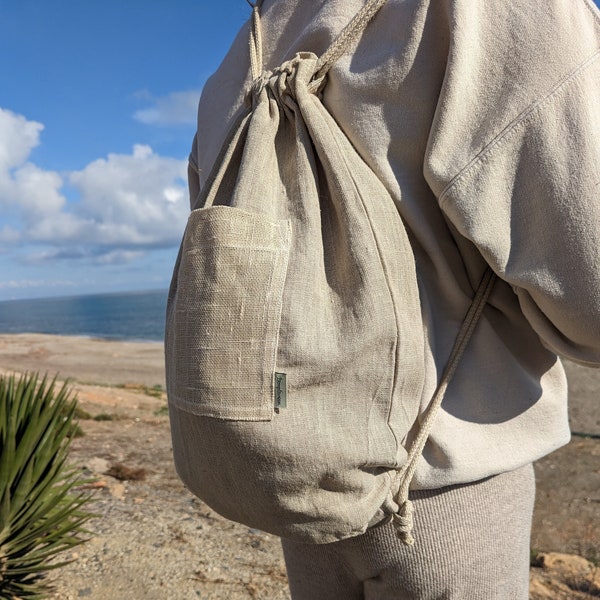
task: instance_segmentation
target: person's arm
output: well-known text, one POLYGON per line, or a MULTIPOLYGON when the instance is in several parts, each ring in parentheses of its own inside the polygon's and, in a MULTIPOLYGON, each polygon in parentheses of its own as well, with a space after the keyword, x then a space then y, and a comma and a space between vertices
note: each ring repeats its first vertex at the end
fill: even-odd
POLYGON ((485 151, 446 188, 440 197, 441 206, 460 233, 474 242, 493 269, 514 288, 526 317, 545 344, 557 353, 584 364, 600 364, 600 50, 554 90, 492 142, 485 151))
POLYGON ((447 72, 431 134, 425 174, 446 216, 459 233, 472 242, 497 274, 512 286, 518 296, 522 311, 545 345, 557 353, 587 365, 600 364, 600 13, 590 0, 560 0, 468 3, 464 0, 446 0, 452 26, 447 72))

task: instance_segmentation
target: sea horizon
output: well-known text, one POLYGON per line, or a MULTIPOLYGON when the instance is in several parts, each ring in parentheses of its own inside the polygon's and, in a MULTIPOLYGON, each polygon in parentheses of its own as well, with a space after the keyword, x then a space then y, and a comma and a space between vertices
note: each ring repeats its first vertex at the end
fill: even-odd
POLYGON ((164 319, 168 289, 152 289, 59 296, 44 298, 0 300, 0 334, 32 333, 75 336, 114 340, 162 342, 164 338, 164 319))
POLYGON ((168 288, 151 288, 147 289, 120 290, 103 292, 88 292, 76 294, 63 294, 47 296, 37 296, 25 298, 8 298, 0 299, 0 304, 13 302, 30 301, 60 300, 62 299, 81 298, 93 296, 118 296, 133 295, 160 292, 161 293, 168 293, 168 288))

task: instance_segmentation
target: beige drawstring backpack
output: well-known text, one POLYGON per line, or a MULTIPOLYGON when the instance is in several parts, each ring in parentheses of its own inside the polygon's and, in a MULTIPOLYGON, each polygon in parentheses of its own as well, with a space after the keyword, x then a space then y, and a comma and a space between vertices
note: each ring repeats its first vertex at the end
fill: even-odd
POLYGON ((358 535, 376 523, 392 518, 403 542, 413 544, 409 486, 436 411, 490 291, 494 278, 488 270, 474 299, 434 398, 424 414, 418 415, 424 376, 424 334, 413 253, 394 199, 357 152, 321 101, 329 69, 359 36, 386 0, 369 0, 321 58, 304 52, 271 71, 262 72, 260 5, 254 7, 250 41, 253 81, 246 100, 189 218, 174 272, 167 309, 166 346, 167 381, 176 468, 189 489, 221 515, 255 528, 304 542, 325 543, 358 535), (403 444, 418 418, 420 423, 407 451, 403 444))

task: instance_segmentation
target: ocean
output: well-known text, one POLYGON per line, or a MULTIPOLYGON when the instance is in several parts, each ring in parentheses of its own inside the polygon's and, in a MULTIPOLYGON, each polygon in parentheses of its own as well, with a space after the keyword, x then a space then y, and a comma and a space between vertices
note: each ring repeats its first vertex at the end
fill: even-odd
POLYGON ((39 333, 93 337, 105 339, 163 342, 165 314, 168 290, 90 295, 42 299, 0 301, 0 333, 39 333))

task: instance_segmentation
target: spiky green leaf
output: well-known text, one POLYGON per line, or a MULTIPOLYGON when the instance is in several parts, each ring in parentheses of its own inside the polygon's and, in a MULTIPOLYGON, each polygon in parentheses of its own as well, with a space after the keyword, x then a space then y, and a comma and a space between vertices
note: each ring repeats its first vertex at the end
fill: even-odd
POLYGON ((83 508, 91 497, 82 493, 72 494, 83 481, 76 472, 66 466, 67 453, 72 437, 76 400, 66 384, 58 389, 56 379, 26 374, 18 379, 14 376, 0 377, 0 598, 44 598, 49 589, 44 574, 65 564, 68 560, 56 561, 58 555, 84 542, 88 533, 83 525, 93 516, 83 508))

